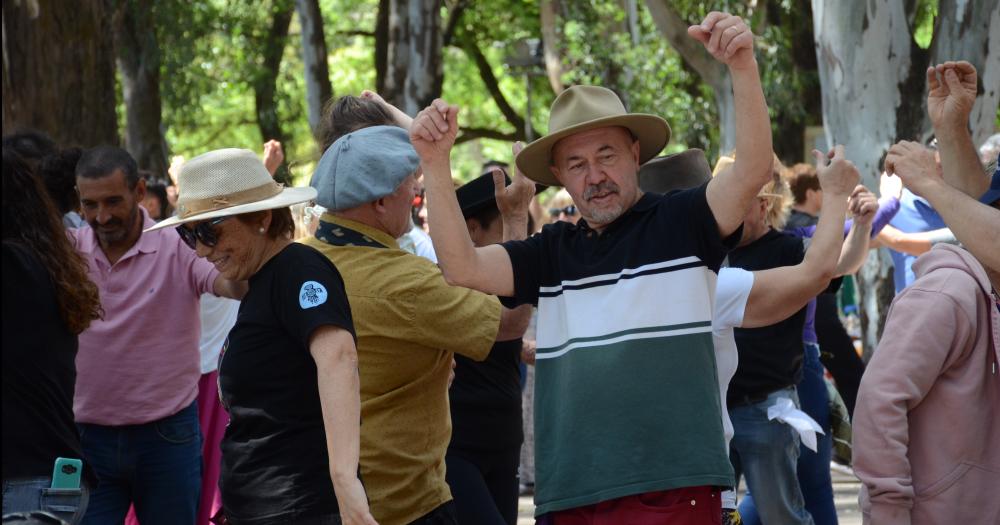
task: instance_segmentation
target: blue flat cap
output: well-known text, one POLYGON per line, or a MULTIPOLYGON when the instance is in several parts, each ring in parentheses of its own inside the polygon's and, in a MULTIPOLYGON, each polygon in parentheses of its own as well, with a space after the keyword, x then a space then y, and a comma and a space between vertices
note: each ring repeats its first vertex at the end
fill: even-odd
POLYGON ((996 168, 991 180, 990 188, 981 196, 980 201, 988 205, 992 205, 1000 199, 1000 156, 998 156, 996 168))
POLYGON ((345 135, 333 143, 322 156, 309 184, 318 191, 316 203, 332 211, 346 210, 379 199, 393 193, 406 177, 414 173, 419 166, 419 157, 410 143, 407 131, 395 126, 376 126, 361 129, 345 135))

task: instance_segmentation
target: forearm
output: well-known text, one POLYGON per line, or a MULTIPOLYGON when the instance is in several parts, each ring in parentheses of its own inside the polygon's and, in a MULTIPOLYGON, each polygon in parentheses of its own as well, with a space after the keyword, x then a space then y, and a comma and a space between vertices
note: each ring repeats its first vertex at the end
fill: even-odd
POLYGON ((971 136, 963 125, 954 128, 943 126, 935 127, 935 129, 944 181, 948 184, 974 199, 978 199, 989 187, 989 178, 984 171, 971 136))
POLYGON ((1000 271, 1000 252, 997 248, 1000 244, 1000 210, 983 204, 947 184, 942 183, 935 185, 932 191, 924 192, 926 198, 939 213, 959 242, 983 264, 989 268, 1000 271))
POLYGON ((471 282, 475 272, 476 249, 470 237, 457 200, 452 182, 450 162, 444 162, 436 165, 424 164, 424 182, 428 203, 428 221, 435 252, 442 272, 449 283, 461 285, 471 282))
POLYGON ((741 180, 741 188, 748 195, 755 195, 770 178, 773 157, 772 148, 772 136, 767 105, 762 89, 759 73, 754 61, 754 67, 736 70, 730 69, 733 84, 735 125, 736 130, 735 143, 735 158, 733 171, 741 180))
POLYGON ((534 308, 530 305, 523 305, 513 309, 503 308, 501 313, 500 324, 496 339, 498 341, 508 341, 522 338, 530 323, 531 315, 534 308))
POLYGON ((842 229, 842 217, 846 214, 848 195, 823 194, 823 211, 818 222, 802 264, 814 279, 827 282, 836 276, 837 264, 845 241, 842 229))
POLYGON ((871 225, 867 223, 863 225, 855 222, 852 226, 847 238, 845 239, 835 271, 835 276, 839 276, 854 273, 861 267, 864 262, 867 255, 868 243, 870 237, 871 225))
POLYGON ((891 226, 886 226, 876 237, 884 246, 898 252, 918 256, 928 251, 932 248, 932 243, 928 240, 923 238, 919 238, 912 234, 907 234, 891 226))
POLYGON ((335 486, 357 478, 358 472, 360 441, 360 386, 356 351, 352 342, 347 345, 339 345, 346 348, 324 348, 320 351, 332 354, 317 359, 318 387, 326 433, 331 477, 335 486))

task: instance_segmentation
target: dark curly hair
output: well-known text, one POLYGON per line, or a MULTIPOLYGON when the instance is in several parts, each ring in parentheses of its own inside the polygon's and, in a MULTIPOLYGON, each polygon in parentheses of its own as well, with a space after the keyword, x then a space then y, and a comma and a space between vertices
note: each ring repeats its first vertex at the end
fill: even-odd
POLYGON ((86 263, 70 243, 55 206, 38 178, 34 176, 26 163, 10 148, 4 147, 2 153, 2 238, 4 242, 15 242, 29 249, 38 257, 49 274, 56 290, 57 301, 61 315, 71 333, 78 334, 87 328, 94 319, 100 318, 103 314, 97 286, 88 278, 86 263))

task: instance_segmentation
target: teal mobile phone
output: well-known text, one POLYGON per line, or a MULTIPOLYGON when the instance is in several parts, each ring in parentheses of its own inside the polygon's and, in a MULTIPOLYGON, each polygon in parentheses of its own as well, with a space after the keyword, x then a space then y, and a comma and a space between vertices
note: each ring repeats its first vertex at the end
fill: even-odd
POLYGON ((65 458, 59 457, 55 461, 52 477, 51 489, 79 489, 81 485, 82 463, 81 459, 65 458))

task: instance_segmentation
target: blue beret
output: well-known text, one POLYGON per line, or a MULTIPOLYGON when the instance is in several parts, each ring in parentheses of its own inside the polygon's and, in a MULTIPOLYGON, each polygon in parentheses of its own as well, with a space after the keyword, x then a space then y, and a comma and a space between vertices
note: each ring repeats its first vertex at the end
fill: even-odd
POLYGON ((408 132, 401 128, 393 126, 376 126, 361 129, 345 135, 337 140, 324 152, 309 184, 318 191, 316 200, 318 204, 332 211, 344 210, 377 200, 393 193, 406 177, 414 173, 419 166, 419 157, 410 142, 408 132))

